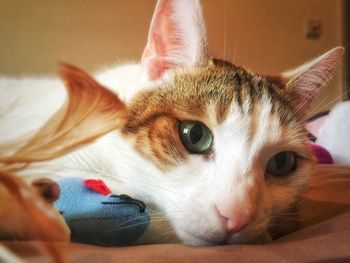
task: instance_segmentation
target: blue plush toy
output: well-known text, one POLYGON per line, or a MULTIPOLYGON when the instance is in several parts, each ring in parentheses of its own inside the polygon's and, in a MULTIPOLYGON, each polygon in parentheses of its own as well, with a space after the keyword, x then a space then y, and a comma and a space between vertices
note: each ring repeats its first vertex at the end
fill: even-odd
POLYGON ((71 231, 71 240, 75 242, 101 245, 106 246, 112 246, 131 245, 140 238, 145 231, 149 224, 149 214, 144 203, 125 195, 113 195, 102 180, 86 180, 79 178, 67 178, 58 181, 60 188, 60 194, 59 198, 54 204, 59 209, 71 231))

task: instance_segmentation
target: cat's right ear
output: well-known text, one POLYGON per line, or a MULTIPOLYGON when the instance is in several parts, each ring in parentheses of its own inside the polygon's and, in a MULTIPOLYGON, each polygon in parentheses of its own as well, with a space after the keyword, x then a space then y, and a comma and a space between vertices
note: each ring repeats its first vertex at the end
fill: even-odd
POLYGON ((169 69, 173 69, 179 67, 190 67, 206 65, 209 59, 205 26, 201 6, 198 0, 158 0, 154 15, 152 20, 147 43, 141 61, 147 80, 157 80, 169 69))
POLYGON ((329 81, 335 73, 337 66, 343 57, 344 51, 344 47, 336 47, 327 52, 311 61, 293 70, 286 72, 281 75, 282 78, 285 83, 287 91, 294 99, 298 111, 303 114, 307 110, 314 98, 319 92, 329 81))

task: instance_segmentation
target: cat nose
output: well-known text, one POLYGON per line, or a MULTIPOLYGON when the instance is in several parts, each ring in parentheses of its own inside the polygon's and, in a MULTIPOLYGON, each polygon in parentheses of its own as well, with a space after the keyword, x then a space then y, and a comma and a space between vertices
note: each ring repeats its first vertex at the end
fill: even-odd
POLYGON ((253 209, 251 210, 236 208, 235 208, 228 210, 219 206, 217 206, 217 210, 222 221, 226 232, 229 234, 236 233, 241 231, 246 227, 253 222, 256 216, 256 210, 253 209))

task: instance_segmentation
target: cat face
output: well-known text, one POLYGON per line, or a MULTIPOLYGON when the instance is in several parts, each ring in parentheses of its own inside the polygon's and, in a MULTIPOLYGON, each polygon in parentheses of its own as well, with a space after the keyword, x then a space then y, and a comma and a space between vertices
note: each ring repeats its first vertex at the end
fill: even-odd
POLYGON ((176 72, 169 82, 165 82, 160 86, 142 93, 130 104, 129 117, 124 132, 136 138, 136 149, 153 161, 163 172, 163 178, 158 179, 163 188, 156 194, 162 197, 158 204, 167 214, 181 238, 188 244, 218 244, 226 242, 249 242, 264 231, 273 215, 280 213, 292 203, 304 187, 313 161, 307 146, 305 130, 286 93, 286 88, 282 83, 251 74, 234 66, 221 66, 213 64, 207 67, 187 72, 176 72), (234 230, 244 227, 241 232, 234 230), (187 128, 188 134, 184 133, 187 128))
POLYGON ((307 136, 303 125, 305 109, 317 91, 328 80, 343 52, 342 48, 335 49, 306 65, 277 77, 269 77, 253 74, 229 63, 213 59, 208 55, 203 18, 199 1, 159 1, 153 18, 148 41, 142 60, 144 76, 148 89, 140 92, 128 106, 128 117, 122 133, 133 140, 135 148, 144 156, 152 161, 161 173, 148 177, 150 182, 156 182, 160 186, 151 194, 154 201, 168 217, 178 236, 187 244, 204 245, 251 242, 265 231, 270 221, 293 204, 306 185, 313 165, 313 158, 307 146, 307 136))

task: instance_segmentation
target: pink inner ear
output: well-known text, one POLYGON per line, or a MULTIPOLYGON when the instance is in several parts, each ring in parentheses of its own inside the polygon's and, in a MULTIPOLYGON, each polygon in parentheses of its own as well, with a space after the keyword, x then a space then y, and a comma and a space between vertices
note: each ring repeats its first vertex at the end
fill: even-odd
POLYGON ((200 5, 198 0, 158 0, 154 15, 152 20, 147 43, 143 54, 141 63, 147 75, 147 79, 154 80, 159 79, 165 71, 172 68, 194 66, 201 64, 208 56, 207 54, 202 54, 207 52, 206 34, 204 26, 204 21, 200 5))
POLYGON ((306 127, 309 132, 317 138, 319 134, 319 131, 322 125, 323 125, 327 118, 327 115, 318 118, 306 124, 306 127))
POLYGON ((297 103, 297 108, 296 110, 304 114, 312 101, 321 88, 325 86, 335 73, 336 68, 338 63, 341 59, 344 52, 344 48, 340 47, 336 47, 308 63, 299 67, 296 69, 282 74, 282 78, 283 77, 288 80, 286 85, 295 97, 297 103))
POLYGON ((165 59, 159 58, 149 58, 143 62, 143 64, 145 67, 147 71, 148 76, 150 80, 155 80, 160 78, 165 71, 171 67, 171 63, 168 63, 165 59))
POLYGON ((155 15, 152 22, 149 34, 148 42, 143 54, 142 59, 142 63, 146 69, 148 75, 151 80, 155 80, 161 77, 161 76, 166 70, 170 68, 172 64, 169 60, 169 55, 180 47, 183 41, 176 27, 176 25, 173 19, 171 19, 171 15, 174 11, 170 1, 160 1, 157 6, 155 15))

